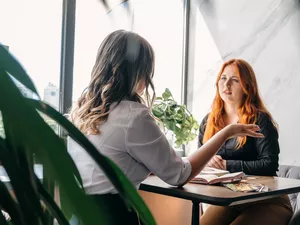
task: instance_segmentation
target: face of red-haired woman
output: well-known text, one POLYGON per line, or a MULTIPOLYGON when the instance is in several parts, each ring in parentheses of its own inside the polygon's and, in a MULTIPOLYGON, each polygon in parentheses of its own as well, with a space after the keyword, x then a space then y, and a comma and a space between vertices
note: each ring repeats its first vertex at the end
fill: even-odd
POLYGON ((239 105, 242 103, 243 96, 244 94, 240 81, 239 71, 236 65, 232 64, 225 67, 225 68, 219 79, 218 84, 218 91, 222 99, 225 103, 239 105))

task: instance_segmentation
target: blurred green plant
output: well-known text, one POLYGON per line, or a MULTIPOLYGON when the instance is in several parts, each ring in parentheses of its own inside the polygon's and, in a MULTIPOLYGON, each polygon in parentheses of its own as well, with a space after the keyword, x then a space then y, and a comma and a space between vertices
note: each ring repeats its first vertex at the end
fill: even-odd
POLYGON ((13 193, 9 191, 7 185, 0 180, 0 209, 8 213, 11 218, 8 222, 0 212, 0 224, 29 225, 53 224, 52 216, 61 225, 69 224, 70 215, 57 205, 51 192, 37 177, 34 171, 34 156, 42 164, 49 180, 56 183, 64 197, 64 204, 85 224, 111 224, 104 208, 107 202, 103 202, 101 206, 95 203, 91 197, 85 194, 79 173, 72 159, 68 153, 64 141, 55 132, 55 123, 59 124, 68 134, 74 140, 91 156, 117 189, 119 194, 130 209, 135 210, 144 224, 154 225, 155 221, 149 210, 133 185, 119 168, 108 158, 101 154, 95 147, 70 121, 49 105, 39 100, 28 99, 24 97, 12 79, 13 77, 39 96, 33 83, 26 72, 18 61, 0 44, 0 109, 3 123, 0 128, 5 132, 0 138, 0 160, 9 177, 13 193), (51 122, 47 123, 43 118, 51 118, 51 122))
POLYGON ((197 135, 197 132, 199 128, 199 124, 192 114, 188 110, 185 105, 181 105, 176 102, 173 97, 169 89, 167 87, 161 97, 157 97, 152 108, 152 112, 155 117, 159 119, 163 125, 164 129, 172 131, 175 136, 175 144, 177 148, 184 144, 186 144, 191 141, 194 140, 197 135))

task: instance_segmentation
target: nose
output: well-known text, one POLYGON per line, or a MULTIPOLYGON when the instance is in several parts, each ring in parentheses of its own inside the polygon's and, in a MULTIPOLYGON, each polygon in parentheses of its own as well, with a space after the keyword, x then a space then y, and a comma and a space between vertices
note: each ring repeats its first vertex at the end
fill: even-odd
POLYGON ((230 89, 231 84, 230 79, 227 79, 225 82, 225 87, 229 87, 230 89))

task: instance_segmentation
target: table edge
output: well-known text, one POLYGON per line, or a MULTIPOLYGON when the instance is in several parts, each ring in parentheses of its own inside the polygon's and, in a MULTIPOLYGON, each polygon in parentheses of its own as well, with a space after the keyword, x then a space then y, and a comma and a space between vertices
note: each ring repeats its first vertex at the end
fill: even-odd
POLYGON ((160 194, 192 201, 206 203, 214 205, 226 206, 230 205, 235 202, 247 200, 254 199, 253 196, 255 196, 255 198, 260 198, 274 196, 274 197, 286 194, 290 194, 300 192, 300 187, 294 187, 283 190, 276 190, 268 192, 264 192, 256 193, 255 195, 251 195, 239 196, 231 198, 215 197, 198 194, 186 192, 179 192, 174 186, 174 189, 171 188, 169 189, 141 183, 139 190, 153 193, 160 194))

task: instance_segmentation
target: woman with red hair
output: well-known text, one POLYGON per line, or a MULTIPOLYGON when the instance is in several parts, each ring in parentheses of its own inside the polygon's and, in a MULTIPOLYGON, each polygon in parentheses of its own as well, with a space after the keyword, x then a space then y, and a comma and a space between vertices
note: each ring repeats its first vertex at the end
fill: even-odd
MULTIPOLYGON (((278 169, 279 152, 278 133, 277 125, 264 104, 258 90, 257 80, 253 69, 250 64, 243 60, 239 59, 232 59, 224 63, 218 75, 216 83, 216 94, 212 104, 211 112, 204 118, 200 126, 198 139, 199 147, 205 143, 219 131, 223 128, 230 124, 257 124, 260 128, 264 138, 241 137, 228 139, 213 158, 209 161, 208 166, 233 172, 243 171, 245 174, 267 176, 275 176, 278 169)), ((286 195, 281 197, 254 203, 231 207, 209 206, 201 218, 201 225, 214 224, 212 225, 227 224, 237 225, 241 224, 245 225, 250 224, 264 224, 283 225, 288 223, 293 213, 288 197, 286 195)))

